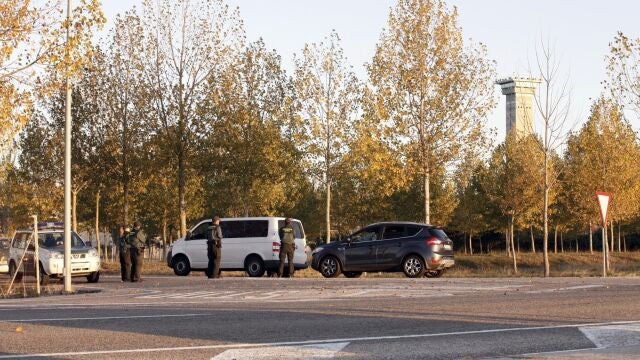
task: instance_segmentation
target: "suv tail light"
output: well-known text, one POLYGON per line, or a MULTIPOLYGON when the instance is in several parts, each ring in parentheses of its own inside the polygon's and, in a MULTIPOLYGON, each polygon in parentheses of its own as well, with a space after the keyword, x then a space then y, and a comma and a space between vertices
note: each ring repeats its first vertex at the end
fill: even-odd
POLYGON ((278 242, 272 242, 272 252, 279 252, 280 250, 280 243, 278 242))
POLYGON ((435 237, 431 237, 427 239, 426 242, 427 245, 430 246, 442 245, 443 243, 442 241, 435 237))

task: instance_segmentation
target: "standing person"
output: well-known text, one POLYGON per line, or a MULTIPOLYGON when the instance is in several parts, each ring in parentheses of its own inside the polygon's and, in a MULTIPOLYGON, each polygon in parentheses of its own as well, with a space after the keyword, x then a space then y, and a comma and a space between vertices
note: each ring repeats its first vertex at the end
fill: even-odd
POLYGON ((283 278, 284 273, 285 259, 288 259, 289 265, 289 277, 293 277, 294 273, 295 234, 293 228, 291 224, 291 218, 286 218, 285 223, 283 227, 279 229, 280 243, 280 247, 279 260, 280 262, 278 275, 283 278))
POLYGON ((129 234, 130 228, 128 227, 120 226, 118 232, 118 240, 119 256, 121 271, 121 278, 123 282, 131 280, 131 261, 129 248, 127 238, 129 234))
POLYGON ((130 250, 131 260, 131 281, 135 282, 142 281, 140 277, 142 270, 144 251, 146 243, 146 237, 141 227, 141 225, 137 220, 134 224, 133 231, 129 234, 128 239, 129 246, 130 250))
POLYGON ((223 237, 220 225, 220 218, 216 216, 213 219, 212 226, 209 227, 207 233, 207 245, 208 267, 206 272, 207 278, 220 278, 221 245, 222 237, 223 237))

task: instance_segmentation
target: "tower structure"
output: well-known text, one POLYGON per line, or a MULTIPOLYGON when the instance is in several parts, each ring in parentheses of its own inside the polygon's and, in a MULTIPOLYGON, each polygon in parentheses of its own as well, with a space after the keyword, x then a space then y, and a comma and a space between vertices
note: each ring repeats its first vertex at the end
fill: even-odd
POLYGON ((525 136, 533 133, 534 100, 535 91, 540 81, 538 79, 514 77, 497 80, 496 84, 501 86, 502 94, 506 96, 506 135, 510 134, 512 131, 516 131, 517 136, 525 136))

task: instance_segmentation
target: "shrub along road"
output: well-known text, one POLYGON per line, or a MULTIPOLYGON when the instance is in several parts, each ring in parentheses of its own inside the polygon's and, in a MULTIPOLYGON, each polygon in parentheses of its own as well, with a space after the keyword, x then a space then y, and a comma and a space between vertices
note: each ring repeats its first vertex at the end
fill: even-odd
POLYGON ((121 283, 117 277, 107 276, 94 286, 79 282, 74 285, 80 289, 98 288, 102 292, 77 295, 5 300, 0 301, 0 358, 30 357, 69 358, 171 359, 176 358, 228 359, 255 358, 414 358, 553 357, 589 357, 640 354, 640 286, 637 278, 582 278, 406 279, 402 278, 322 279, 259 279, 228 277, 218 281, 201 277, 147 276, 141 284, 121 283))

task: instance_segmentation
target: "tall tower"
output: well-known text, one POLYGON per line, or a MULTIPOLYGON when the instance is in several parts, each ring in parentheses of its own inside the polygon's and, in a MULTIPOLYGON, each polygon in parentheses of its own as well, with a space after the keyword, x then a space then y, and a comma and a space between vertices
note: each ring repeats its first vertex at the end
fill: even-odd
POLYGON ((497 80, 496 84, 501 86, 502 94, 506 96, 506 133, 508 134, 515 129, 517 136, 530 135, 533 131, 534 99, 535 91, 541 80, 529 78, 520 78, 516 77, 497 80))

